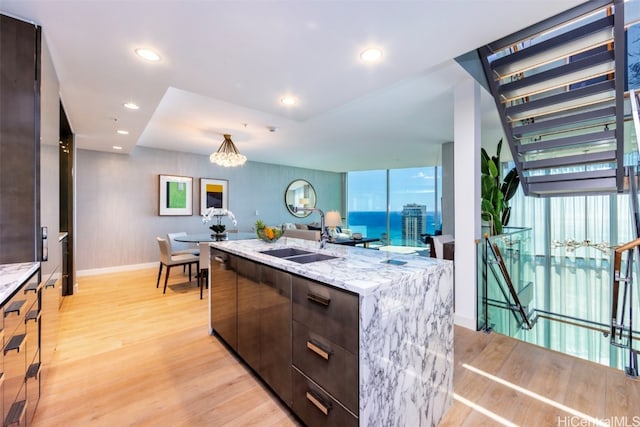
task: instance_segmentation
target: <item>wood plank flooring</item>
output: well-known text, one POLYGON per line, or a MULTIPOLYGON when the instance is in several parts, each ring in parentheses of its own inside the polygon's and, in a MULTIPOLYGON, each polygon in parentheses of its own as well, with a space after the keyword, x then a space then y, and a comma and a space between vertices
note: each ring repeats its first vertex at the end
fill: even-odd
POLYGON ((79 291, 71 297, 65 297, 59 320, 58 344, 45 378, 40 402, 34 420, 33 426, 228 426, 260 425, 265 426, 294 426, 298 424, 283 405, 268 392, 264 386, 213 337, 207 334, 207 299, 200 300, 196 281, 186 284, 187 278, 179 269, 173 269, 166 294, 155 287, 157 269, 79 278, 79 291))
POLYGON ((489 426, 506 425, 567 427, 572 426, 605 426, 614 425, 627 426, 640 425, 640 381, 628 378, 620 371, 512 339, 495 333, 489 335, 456 327, 454 341, 454 404, 440 424, 441 427, 458 426, 489 426))
MULTIPOLYGON (((295 426, 300 424, 288 411, 216 338, 207 334, 207 299, 200 300, 196 282, 188 283, 185 275, 175 268, 166 295, 154 287, 158 270, 146 270, 78 278, 79 288, 75 295, 65 298, 60 315, 56 350, 51 364, 44 373, 43 393, 34 421, 33 426, 295 426)), ((496 334, 487 335, 462 328, 455 328, 454 402, 440 426, 484 426, 504 425, 547 426, 598 425, 593 424, 575 424, 581 419, 568 417, 593 417, 594 421, 626 420, 631 425, 640 425, 640 381, 630 380, 621 372, 527 344, 496 334)))

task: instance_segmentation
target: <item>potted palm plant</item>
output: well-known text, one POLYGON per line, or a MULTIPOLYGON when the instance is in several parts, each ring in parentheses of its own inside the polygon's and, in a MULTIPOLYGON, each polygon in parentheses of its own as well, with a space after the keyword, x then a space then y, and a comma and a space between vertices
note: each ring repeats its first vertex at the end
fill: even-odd
POLYGON ((484 148, 481 148, 481 194, 482 204, 481 208, 483 220, 489 223, 492 235, 502 234, 503 227, 509 223, 511 209, 509 205, 509 201, 515 194, 519 185, 520 181, 518 173, 515 167, 508 172, 503 179, 500 176, 500 156, 502 144, 501 138, 497 146, 496 155, 490 157, 484 148))

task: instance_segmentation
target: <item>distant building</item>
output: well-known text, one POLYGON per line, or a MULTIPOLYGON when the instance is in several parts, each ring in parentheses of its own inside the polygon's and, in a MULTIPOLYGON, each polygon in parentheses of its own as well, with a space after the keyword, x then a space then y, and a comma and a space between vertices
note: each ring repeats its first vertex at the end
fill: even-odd
POLYGON ((426 233, 426 205, 411 204, 403 205, 402 218, 402 239, 404 244, 422 241, 421 234, 426 233))

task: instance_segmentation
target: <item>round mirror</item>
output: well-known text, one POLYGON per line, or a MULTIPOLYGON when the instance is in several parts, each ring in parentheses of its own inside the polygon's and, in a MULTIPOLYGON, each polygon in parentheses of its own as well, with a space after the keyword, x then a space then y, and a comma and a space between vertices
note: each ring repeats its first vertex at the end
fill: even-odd
POLYGON ((285 203, 288 210, 293 216, 300 218, 306 217, 312 213, 308 211, 301 211, 295 212, 294 207, 299 208, 303 207, 310 208, 316 208, 316 193, 314 188, 308 181, 300 179, 294 181, 289 184, 285 191, 285 203))

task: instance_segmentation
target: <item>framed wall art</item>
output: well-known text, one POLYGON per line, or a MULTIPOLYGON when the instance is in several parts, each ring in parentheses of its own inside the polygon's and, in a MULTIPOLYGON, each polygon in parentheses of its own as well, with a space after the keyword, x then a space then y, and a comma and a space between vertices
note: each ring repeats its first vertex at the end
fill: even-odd
POLYGON ((204 215, 206 209, 211 207, 223 209, 228 209, 228 180, 218 179, 200 178, 200 215, 204 215))
POLYGON ((166 175, 159 175, 159 215, 193 215, 193 207, 193 178, 189 177, 166 175))

